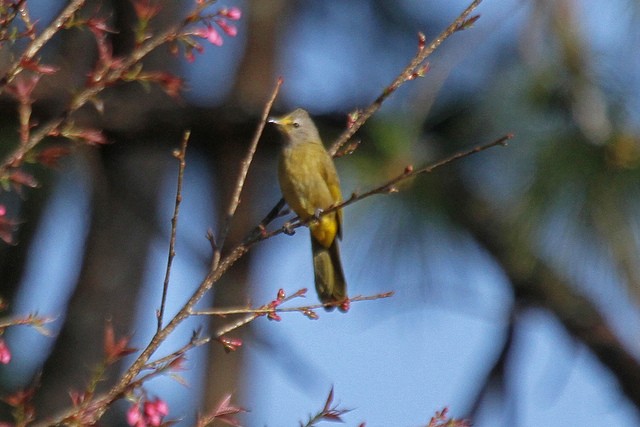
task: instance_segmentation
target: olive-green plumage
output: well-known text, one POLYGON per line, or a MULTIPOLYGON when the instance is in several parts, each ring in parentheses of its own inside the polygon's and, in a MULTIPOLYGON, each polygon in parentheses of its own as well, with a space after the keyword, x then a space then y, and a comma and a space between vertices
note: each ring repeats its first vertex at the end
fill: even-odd
MULTIPOLYGON (((283 117, 270 119, 285 136, 285 143, 281 151, 278 172, 280 186, 285 200, 290 207, 301 219, 306 220, 342 201, 339 179, 332 159, 323 145, 316 127, 306 111, 301 109, 297 109, 283 117)), ((341 237, 342 212, 339 210, 312 220, 309 224, 311 239, 316 290, 322 303, 339 303, 347 298, 346 285, 340 259, 338 241, 341 237)))

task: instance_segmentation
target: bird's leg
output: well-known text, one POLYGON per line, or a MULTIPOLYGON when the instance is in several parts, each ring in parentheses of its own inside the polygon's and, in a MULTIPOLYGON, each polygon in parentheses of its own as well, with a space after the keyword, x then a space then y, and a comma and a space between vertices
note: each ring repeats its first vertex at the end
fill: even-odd
POLYGON ((325 211, 321 208, 316 208, 316 209, 313 216, 316 221, 320 220, 320 218, 321 214, 325 211))
POLYGON ((295 230, 292 226, 291 222, 287 221, 283 226, 283 231, 285 234, 290 235, 290 236, 295 234, 295 230))

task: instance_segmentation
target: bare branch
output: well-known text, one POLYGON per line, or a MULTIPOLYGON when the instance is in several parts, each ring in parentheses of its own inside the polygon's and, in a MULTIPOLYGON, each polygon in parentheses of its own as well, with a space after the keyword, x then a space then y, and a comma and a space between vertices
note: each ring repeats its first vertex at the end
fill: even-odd
POLYGON ((175 256, 175 248, 179 211, 180 206, 182 199, 182 192, 184 173, 186 166, 186 151, 190 135, 190 131, 186 131, 183 136, 180 149, 174 151, 174 157, 178 160, 179 164, 177 183, 177 187, 174 208, 174 213, 171 220, 171 232, 168 257, 160 308, 157 314, 157 331, 161 330, 165 310, 167 294, 169 285, 172 263, 175 256))
POLYGON ((224 242, 229 231, 233 218, 241 200, 240 196, 246 180, 247 174, 256 151, 258 143, 265 127, 271 108, 276 98, 283 81, 281 76, 277 81, 273 91, 263 110, 261 118, 245 158, 241 162, 241 167, 231 200, 224 219, 221 233, 218 237, 217 248, 212 264, 213 268, 215 269, 220 258, 220 252, 224 246, 224 242))
POLYGON ((439 47, 442 42, 456 32, 466 28, 477 19, 477 17, 467 18, 478 6, 482 0, 474 0, 446 29, 427 46, 425 44, 425 35, 419 32, 418 52, 406 67, 382 93, 378 98, 363 111, 358 114, 355 120, 338 138, 332 145, 328 152, 334 156, 340 149, 360 128, 382 105, 387 98, 406 82, 412 80, 426 72, 427 67, 423 65, 424 61, 439 47))
MULTIPOLYGON (((338 204, 326 209, 319 214, 320 217, 345 207, 370 196, 378 194, 387 194, 397 192, 397 184, 408 179, 416 176, 422 174, 430 173, 437 169, 460 159, 486 150, 498 146, 506 146, 508 141, 515 135, 508 134, 492 142, 474 147, 454 154, 436 162, 416 170, 410 165, 406 167, 402 173, 382 184, 370 190, 360 194, 354 193, 347 199, 338 204)), ((252 240, 246 242, 253 245, 254 240, 265 240, 281 233, 289 234, 296 228, 306 225, 310 222, 316 220, 316 216, 303 221, 296 217, 280 228, 269 232, 263 229, 262 233, 252 235, 252 240)))
MULTIPOLYGON (((214 335, 214 339, 220 340, 225 335, 249 323, 262 316, 266 316, 271 320, 280 321, 280 316, 276 313, 293 312, 298 312, 311 319, 316 319, 320 316, 314 311, 321 308, 334 307, 338 305, 344 304, 344 300, 337 303, 316 304, 294 307, 283 308, 278 306, 282 303, 298 297, 302 297, 306 294, 306 289, 302 289, 288 297, 276 300, 257 308, 244 307, 221 309, 200 310, 191 312, 192 315, 197 315, 218 316, 222 317, 233 315, 245 314, 245 316, 218 329, 214 335)), ((395 293, 392 291, 369 296, 356 296, 349 299, 347 303, 374 300, 392 297, 395 293)))
MULTIPOLYGON (((85 87, 75 95, 63 113, 40 126, 37 131, 32 132, 28 142, 21 144, 14 150, 5 156, 0 165, 0 177, 9 169, 20 165, 26 154, 48 136, 63 128, 65 124, 69 123, 71 115, 92 100, 106 88, 121 80, 128 72, 139 64, 146 56, 159 47, 175 39, 182 30, 192 22, 193 16, 197 16, 206 6, 208 2, 203 2, 197 6, 192 14, 177 24, 169 28, 139 45, 127 56, 118 61, 118 66, 111 68, 100 77, 99 81, 95 81, 89 86, 85 87)), ((10 82, 22 69, 21 63, 25 60, 32 58, 42 46, 38 41, 43 39, 42 44, 49 40, 73 15, 87 0, 76 0, 71 3, 40 37, 32 43, 23 56, 0 82, 0 89, 10 82)))
MULTIPOLYGON (((327 303, 325 304, 320 303, 294 307, 280 307, 274 308, 267 305, 255 308, 247 307, 225 308, 204 310, 200 310, 192 312, 193 315, 222 316, 221 317, 230 315, 245 314, 255 314, 254 318, 272 313, 299 312, 304 313, 313 310, 335 306, 335 303, 327 303)), ((374 295, 364 296, 360 295, 348 298, 350 302, 372 301, 373 300, 389 298, 395 294, 392 290, 388 292, 380 293, 374 295)), ((224 331, 227 332, 237 328, 232 328, 224 331)))
MULTIPOLYGON (((456 32, 467 28, 477 20, 478 16, 468 18, 483 0, 474 0, 446 29, 427 46, 424 34, 419 33, 418 51, 412 60, 385 90, 363 111, 355 115, 353 120, 328 150, 333 157, 339 157, 345 154, 345 151, 351 153, 359 144, 359 140, 345 150, 341 150, 344 146, 366 121, 379 109, 389 96, 405 83, 423 75, 428 70, 428 66, 423 65, 424 61, 440 46, 442 42, 456 32)), ((245 242, 253 241, 255 239, 265 238, 269 236, 265 230, 267 225, 279 216, 281 210, 284 205, 284 198, 280 200, 265 217, 245 242)), ((446 163, 456 160, 452 159, 446 163)))
MULTIPOLYGON (((19 60, 15 61, 13 65, 0 80, 0 91, 18 75, 23 69, 23 64, 31 62, 32 60, 49 40, 63 27, 84 4, 87 0, 73 0, 67 6, 49 26, 36 38, 31 42, 24 52, 19 60)), ((21 15, 28 18, 28 14, 21 8, 21 15)), ((28 21, 24 23, 28 26, 28 21)))

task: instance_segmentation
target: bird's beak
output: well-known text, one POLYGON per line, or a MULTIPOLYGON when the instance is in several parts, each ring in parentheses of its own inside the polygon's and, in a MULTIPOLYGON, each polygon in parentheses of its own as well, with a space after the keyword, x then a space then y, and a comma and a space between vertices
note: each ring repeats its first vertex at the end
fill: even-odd
POLYGON ((287 137, 289 134, 290 126, 292 122, 291 118, 287 116, 283 116, 281 117, 272 117, 268 118, 268 122, 274 124, 279 132, 287 137))
POLYGON ((270 117, 268 118, 268 122, 276 125, 279 127, 283 127, 291 124, 292 122, 291 118, 288 116, 283 116, 281 117, 270 117))

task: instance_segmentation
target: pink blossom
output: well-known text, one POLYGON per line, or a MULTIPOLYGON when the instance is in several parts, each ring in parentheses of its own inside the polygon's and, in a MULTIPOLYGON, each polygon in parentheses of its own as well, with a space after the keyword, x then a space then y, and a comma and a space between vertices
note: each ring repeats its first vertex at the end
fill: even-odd
POLYGON ((274 311, 268 313, 267 317, 269 320, 280 321, 282 320, 280 315, 279 315, 274 311))
POLYGON ((144 413, 145 419, 148 425, 156 427, 161 425, 163 417, 168 414, 168 406, 166 402, 157 398, 152 401, 148 401, 144 403, 144 413))
POLYGON ((8 364, 11 360, 12 355, 9 349, 4 340, 0 339, 0 364, 8 364))
POLYGON ((205 28, 200 28, 196 30, 193 34, 197 37, 204 38, 208 40, 211 43, 217 46, 221 46, 223 43, 222 37, 217 30, 210 25, 205 28))
POLYGON ((244 344, 242 340, 238 338, 233 338, 221 337, 217 340, 224 346, 224 350, 227 352, 235 351, 244 344))
POLYGON ((163 400, 159 399, 156 399, 155 404, 157 413, 161 414, 163 416, 167 416, 169 412, 169 408, 167 403, 163 400))
POLYGON ((225 17, 231 20, 238 20, 242 17, 242 12, 239 8, 235 7, 230 7, 232 8, 226 8, 222 9, 219 11, 220 15, 225 17))
POLYGON ((145 427, 146 425, 141 413, 140 408, 138 402, 130 407, 126 414, 126 418, 127 422, 130 426, 139 427, 145 427))
POLYGON ((210 25, 207 29, 207 35, 206 37, 208 41, 214 45, 218 46, 222 46, 223 42, 222 36, 212 27, 210 25))
POLYGON ((237 34, 237 28, 233 25, 228 23, 225 19, 219 18, 218 17, 215 21, 226 34, 234 38, 237 34))

